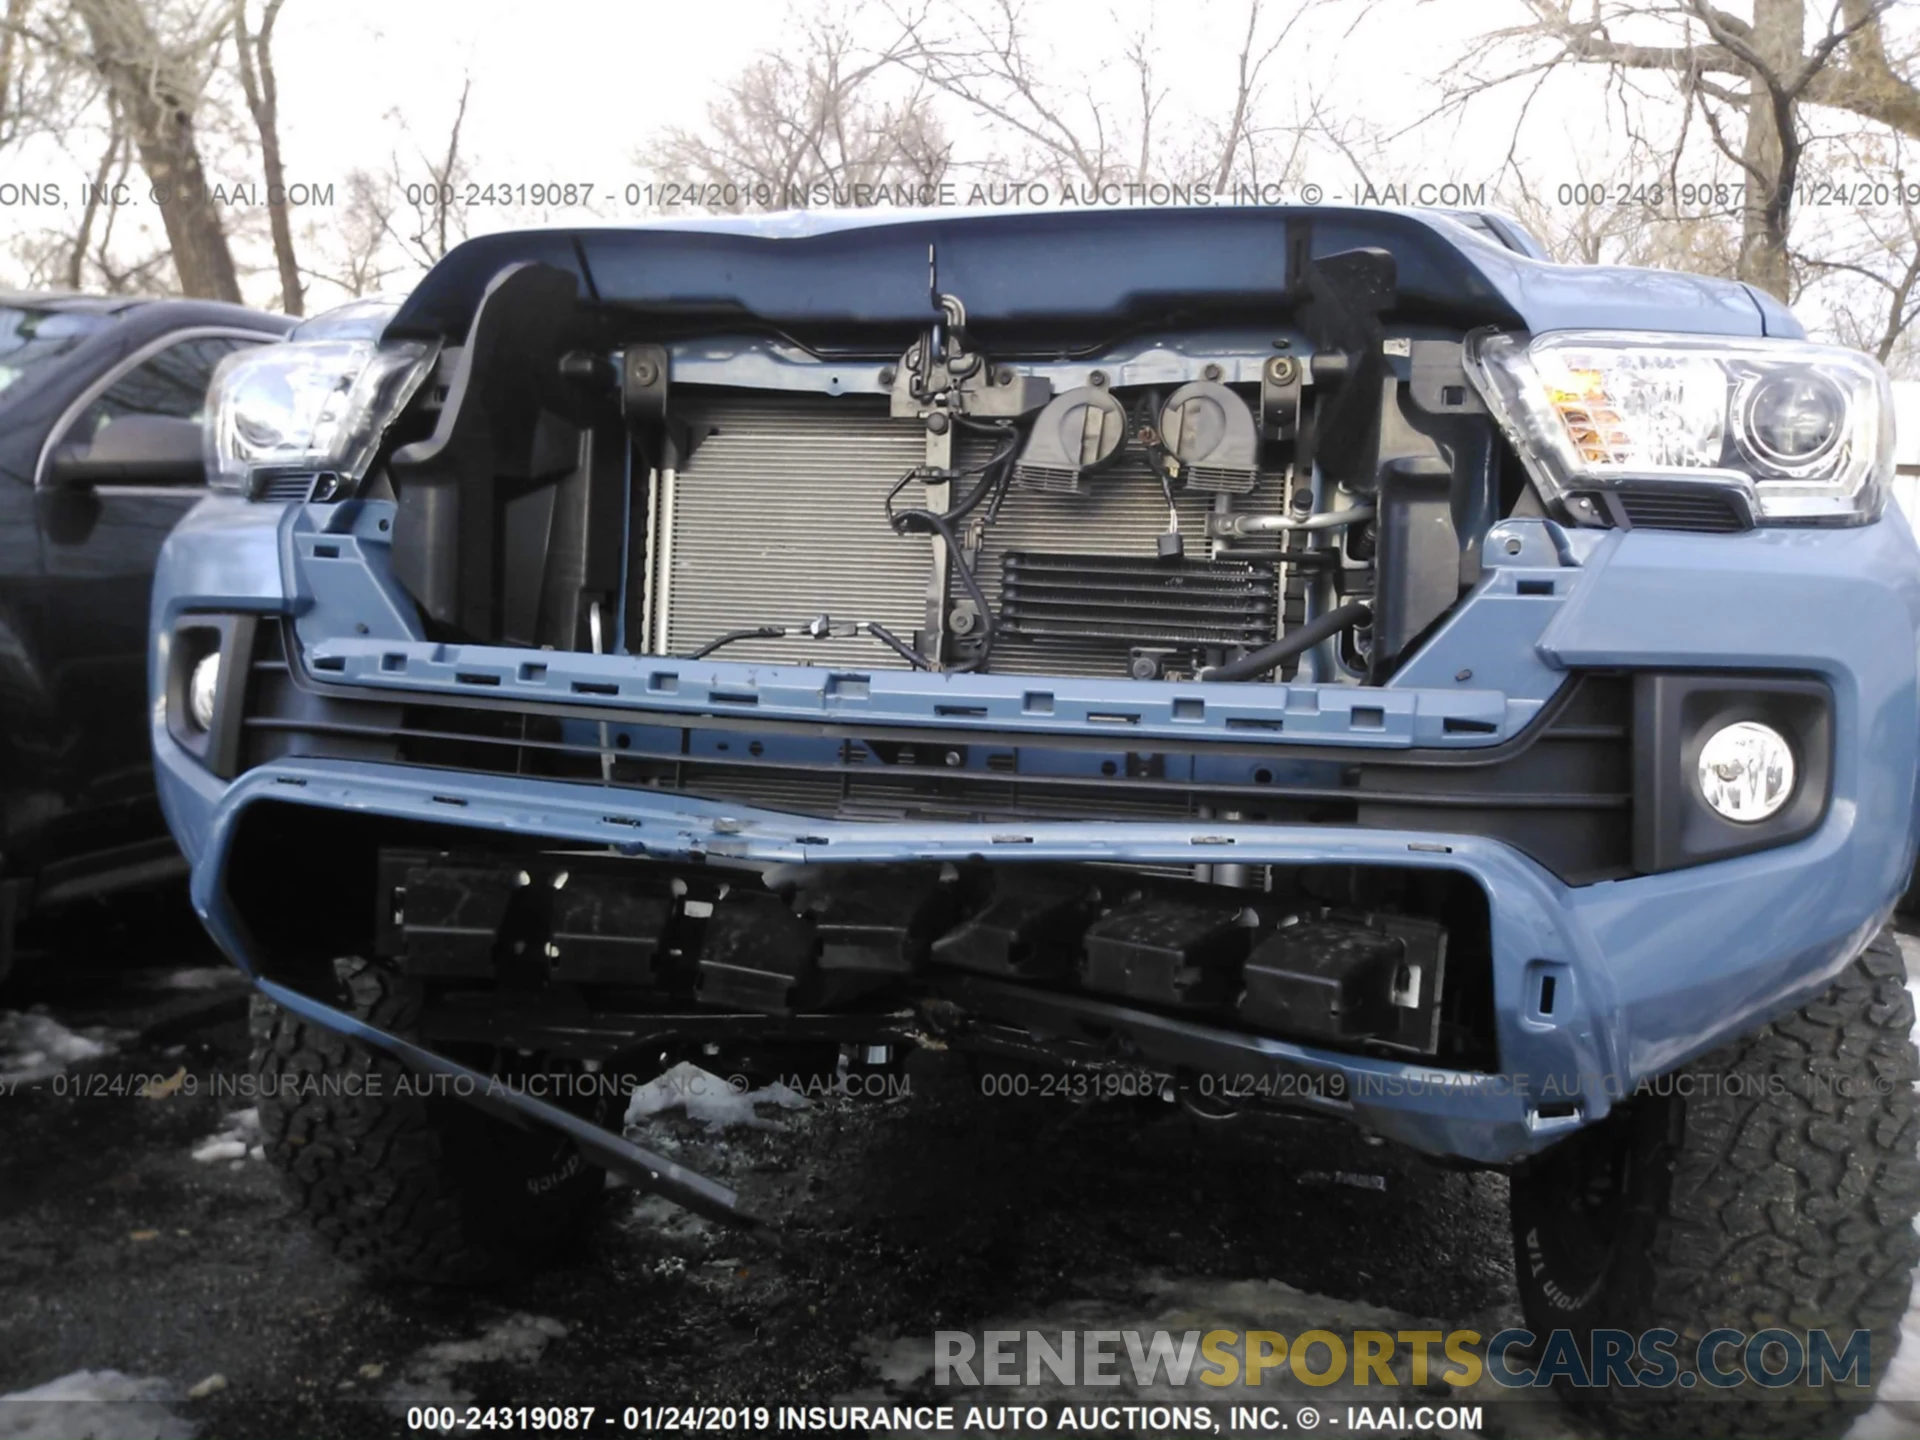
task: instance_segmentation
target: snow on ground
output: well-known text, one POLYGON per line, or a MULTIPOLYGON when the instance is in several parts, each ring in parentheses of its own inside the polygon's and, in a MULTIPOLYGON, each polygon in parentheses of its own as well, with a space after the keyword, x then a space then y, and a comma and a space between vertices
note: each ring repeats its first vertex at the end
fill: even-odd
POLYGON ((229 1162, 243 1162, 249 1158, 259 1160, 264 1158, 257 1108, 249 1108, 227 1114, 220 1132, 197 1145, 191 1153, 194 1160, 204 1163, 229 1162))
MULTIPOLYGON (((1039 1313, 961 1325, 976 1341, 975 1375, 985 1379, 979 1360, 988 1331, 1038 1332, 1050 1347, 1061 1346, 1060 1332, 1135 1332, 1150 1347, 1155 1331, 1166 1331, 1177 1347, 1188 1332, 1269 1330, 1291 1337, 1316 1329, 1344 1336, 1356 1330, 1451 1330, 1459 1326, 1346 1299, 1308 1294, 1276 1280, 1237 1281, 1148 1275, 1141 1277, 1140 1300, 1088 1299, 1057 1305, 1039 1313)), ((1177 1384, 1164 1367, 1154 1366, 1152 1382, 1141 1385, 1121 1334, 1113 1334, 1104 1345, 1117 1362, 1107 1366, 1107 1383, 1066 1385, 1041 1364, 1028 1371, 1024 1337, 1015 1343, 1018 1375, 1038 1374, 1038 1383, 971 1387, 962 1382, 937 1388, 942 1406, 1042 1406, 1057 1416, 1062 1406, 1197 1405, 1216 1407, 1222 1426, 1232 1405, 1276 1406, 1305 1430, 1327 1417, 1345 1416, 1347 1405, 1404 1405, 1409 1419, 1419 1405, 1483 1405, 1512 1396, 1485 1378, 1471 1387, 1454 1387, 1436 1379, 1450 1364, 1436 1349, 1432 1381, 1424 1388, 1355 1387, 1350 1376, 1332 1384, 1309 1385, 1286 1360, 1266 1372, 1257 1387, 1204 1385, 1200 1376, 1218 1371, 1195 1350, 1192 1365, 1177 1384), (1311 1422, 1297 1418, 1309 1406, 1317 1413, 1311 1422)), ((834 1399, 833 1404, 894 1404, 904 1394, 933 1390, 934 1343, 931 1335, 867 1342, 863 1347, 880 1382, 880 1388, 834 1399)), ((1532 1440, 1573 1440, 1590 1434, 1558 1407, 1544 1403, 1528 1414, 1518 1432, 1532 1440)), ((1331 1358, 1326 1350, 1309 1347, 1309 1363, 1322 1370, 1331 1358)), ((1389 1424, 1367 1433, 1384 1437, 1411 1433, 1389 1424)), ((1245 1355, 1237 1343, 1228 1350, 1245 1355)))
MULTIPOLYGON (((1879 1385, 1880 1400, 1847 1431, 1847 1440, 1912 1440, 1920 1435, 1920 1275, 1916 1280, 1907 1314, 1903 1317, 1901 1340, 1897 1355, 1879 1385)), ((1909 974, 1908 988, 1915 998, 1916 1011, 1920 1013, 1920 937, 1896 932, 1896 938, 1909 974)), ((1920 1025, 1916 1025, 1915 1040, 1920 1044, 1920 1025)))
POLYGON ((416 1405, 462 1405, 472 1402, 472 1394, 453 1385, 454 1373, 465 1366, 506 1364, 526 1368, 538 1362, 550 1342, 565 1337, 569 1328, 556 1319, 520 1312, 491 1323, 473 1340, 439 1342, 425 1347, 403 1364, 399 1377, 385 1394, 386 1403, 397 1413, 416 1405))
POLYGON ((177 1397, 177 1388, 165 1380, 132 1377, 113 1370, 76 1372, 31 1389, 0 1395, 0 1440, 189 1440, 196 1430, 192 1423, 172 1413, 165 1403, 177 1397))
POLYGON ((1920 1435, 1920 1307, 1920 1284, 1916 1284, 1915 1299, 1902 1321, 1899 1349, 1878 1387, 1880 1398, 1847 1432, 1846 1440, 1913 1440, 1920 1435))
POLYGON ((774 1128, 772 1121, 757 1114, 756 1106, 765 1104, 784 1110, 802 1110, 810 1105, 805 1096, 779 1082, 753 1090, 742 1077, 721 1078, 689 1062, 681 1062, 632 1093, 624 1123, 631 1128, 674 1108, 683 1108, 688 1117, 715 1133, 736 1126, 760 1129, 774 1128))
MULTIPOLYGON (((1136 1331, 1146 1340, 1163 1329, 1176 1340, 1189 1329, 1272 1330, 1290 1336, 1315 1328, 1343 1335, 1360 1328, 1384 1330, 1498 1328, 1459 1316, 1445 1323, 1303 1292, 1276 1281, 1225 1281, 1145 1276, 1143 1306, 1098 1299, 1073 1302, 1034 1315, 998 1317, 984 1323, 960 1322, 980 1346, 986 1331, 1038 1332, 1056 1346, 1061 1331, 1136 1331)), ((1407 1390, 1394 1397, 1351 1385, 1351 1366, 1341 1384, 1308 1386, 1285 1363, 1266 1373, 1258 1390, 1201 1386, 1197 1377, 1210 1368, 1197 1362, 1184 1384, 1169 1384, 1163 1370, 1154 1384, 1139 1385, 1119 1337, 1113 1339, 1120 1384, 1068 1386, 1040 1368, 1041 1383, 973 1388, 958 1384, 939 1388, 941 1404, 994 1406, 1041 1405, 1056 1415, 1062 1405, 1276 1404, 1289 1416, 1310 1405, 1323 1417, 1344 1414, 1346 1405, 1376 1404, 1485 1404, 1514 1398, 1485 1378, 1473 1387, 1433 1386, 1427 1395, 1407 1390)), ((1920 1274, 1916 1276, 1913 1302, 1903 1320, 1899 1353, 1878 1387, 1882 1398, 1849 1429, 1846 1440, 1920 1440, 1920 1274)), ((882 1404, 932 1388, 934 1352, 932 1336, 869 1339, 862 1347, 879 1381, 874 1389, 836 1398, 834 1404, 882 1404)), ((1518 1431, 1533 1440, 1574 1440, 1592 1434, 1569 1412, 1545 1404, 1527 1414, 1518 1431)), ((1920 1011, 1920 936, 1897 935, 1911 978, 1909 985, 1920 1011)), ((1384 1436, 1405 1433, 1389 1428, 1370 1432, 1384 1436)))
MULTIPOLYGON (((1917 1011, 1920 1011, 1920 937, 1897 932, 1895 937, 1905 962, 1908 974, 1908 989, 1915 998, 1917 1011)), ((1916 1040, 1920 1042, 1920 1025, 1916 1025, 1916 1040)))
POLYGON ((630 1208, 615 1221, 623 1230, 673 1244, 688 1244, 699 1241, 713 1232, 715 1224, 658 1195, 641 1192, 636 1194, 630 1208))
POLYGON ((98 1059, 114 1051, 122 1035, 99 1026, 80 1032, 70 1030, 40 1008, 26 1012, 0 1011, 0 1090, 47 1079, 64 1071, 70 1065, 98 1059))
POLYGON ((155 973, 138 981, 142 988, 193 991, 212 990, 245 985, 245 978, 238 969, 230 965, 190 967, 155 973))

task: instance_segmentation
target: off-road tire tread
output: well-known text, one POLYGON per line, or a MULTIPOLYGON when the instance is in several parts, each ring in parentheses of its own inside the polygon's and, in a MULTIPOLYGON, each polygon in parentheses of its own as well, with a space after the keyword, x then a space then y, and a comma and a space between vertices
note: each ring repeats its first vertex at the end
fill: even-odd
MULTIPOLYGON (((604 1176, 558 1135, 531 1136, 450 1096, 401 1093, 402 1083, 418 1085, 418 1077, 398 1061, 256 996, 252 1013, 253 1069, 260 1088, 258 1110, 266 1157, 281 1173, 298 1209, 333 1253, 375 1277, 464 1285, 486 1285, 523 1274, 575 1231, 604 1186, 604 1176), (563 1178, 536 1195, 526 1185, 541 1156, 572 1155, 563 1178)), ((414 1030, 421 1006, 418 989, 370 960, 335 961, 343 1008, 376 1028, 402 1036, 414 1030)))
MULTIPOLYGON (((1920 1243, 1912 1222, 1920 1207, 1920 1068, 1912 1038, 1915 1010, 1896 937, 1883 929, 1819 999, 1680 1071, 1695 1079, 1734 1075, 1741 1083, 1710 1086, 1669 1107, 1651 1148, 1671 1179, 1646 1199, 1648 1245, 1615 1298, 1619 1310, 1607 1322, 1636 1334, 1663 1327, 1683 1337, 1674 1348, 1683 1373, 1696 1367, 1692 1344, 1710 1328, 1828 1330, 1838 1348, 1855 1328, 1873 1332, 1873 1379, 1886 1375, 1909 1299, 1920 1243)), ((1750 1382, 1719 1392, 1700 1382, 1690 1388, 1569 1390, 1565 1398, 1599 1416, 1615 1434, 1678 1436, 1805 1436, 1841 1433, 1873 1398, 1852 1384, 1767 1390, 1750 1382)), ((1722 1365, 1736 1364, 1735 1351, 1723 1351, 1722 1365)))

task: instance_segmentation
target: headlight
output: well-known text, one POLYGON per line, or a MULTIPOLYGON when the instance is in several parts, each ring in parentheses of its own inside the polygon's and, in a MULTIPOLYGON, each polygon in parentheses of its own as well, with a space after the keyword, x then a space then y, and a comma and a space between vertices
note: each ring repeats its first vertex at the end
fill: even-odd
POLYGON ((201 657, 191 669, 187 690, 188 713, 193 723, 202 731, 210 731, 214 723, 221 658, 220 651, 216 650, 201 657))
POLYGON ((1738 489, 1758 523, 1859 524, 1878 518, 1892 472, 1891 390, 1881 365, 1857 351, 1784 340, 1743 340, 1647 333, 1553 332, 1533 338, 1481 331, 1467 340, 1467 372, 1550 504, 1582 490, 1603 490, 1624 482, 1685 482, 1738 489))
POLYGON ((370 467, 386 425, 403 409, 431 368, 433 354, 429 346, 413 342, 382 346, 367 340, 322 340, 255 347, 227 357, 216 371, 211 385, 205 432, 208 482, 215 489, 251 494, 259 481, 270 477, 332 475, 349 484, 361 479, 370 467))

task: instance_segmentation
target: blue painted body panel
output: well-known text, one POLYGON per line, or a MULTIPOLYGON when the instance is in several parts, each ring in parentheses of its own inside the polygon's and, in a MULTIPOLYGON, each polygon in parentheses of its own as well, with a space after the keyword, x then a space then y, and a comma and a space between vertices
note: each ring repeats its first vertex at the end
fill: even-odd
MULTIPOLYGON (((1383 688, 1303 684, 1241 686, 842 670, 440 644, 425 637, 388 564, 391 505, 271 505, 206 500, 169 540, 156 575, 150 718, 164 809, 194 867, 193 902, 228 954, 255 975, 260 961, 223 887, 237 817, 263 798, 536 837, 650 857, 805 863, 967 858, 1172 864, 1345 862, 1450 868, 1473 877, 1490 897, 1499 1073, 1480 1076, 1259 1040, 1275 1057, 1347 1077, 1350 1101, 1319 1104, 1433 1154, 1502 1163, 1538 1150, 1650 1079, 1818 993, 1880 926, 1911 873, 1920 782, 1920 552, 1899 510, 1857 529, 1762 529, 1737 535, 1568 531, 1545 519, 1501 520, 1484 540, 1484 576, 1383 688), (1288 757, 1302 745, 1379 750, 1494 746, 1520 732, 1577 667, 1774 670, 1824 677, 1834 697, 1832 797, 1818 829, 1794 844, 1670 873, 1571 887, 1503 843, 1467 835, 1294 825, 1080 820, 996 825, 827 821, 655 792, 347 761, 281 760, 221 783, 169 738, 162 706, 169 629, 184 611, 271 613, 291 617, 304 664, 375 698, 459 694, 486 676, 486 694, 579 706, 643 750, 677 735, 680 718, 736 713, 832 726, 847 721, 1052 738, 1044 763, 1078 774, 1074 740, 1230 738, 1257 758, 1194 756, 1195 776, 1243 778, 1246 766, 1327 763, 1288 757), (1551 1017, 1529 1009, 1543 966, 1561 982, 1551 1017), (1578 1096, 1578 1114, 1541 1116, 1541 1104, 1578 1096)), ((1328 210, 1098 212, 908 218, 795 216, 485 237, 458 248, 415 293, 387 333, 458 338, 486 281, 504 264, 534 259, 570 270, 605 303, 663 303, 816 325, 920 323, 928 313, 926 246, 938 245, 943 286, 965 296, 973 323, 1014 327, 1044 316, 1107 323, 1156 294, 1222 302, 1282 297, 1289 238, 1305 237, 1311 255, 1385 244, 1398 258, 1402 294, 1533 331, 1596 327, 1745 335, 1798 335, 1792 315, 1742 285, 1668 273, 1550 265, 1436 213, 1328 210), (1038 247, 1074 255, 1072 266, 1012 264, 1038 247)), ((302 999, 315 1018, 402 1052, 403 1043, 302 999)))
MULTIPOLYGON (((194 903, 228 952, 251 971, 255 959, 221 886, 226 847, 240 811, 261 797, 610 847, 635 855, 807 863, 962 858, 1160 863, 1340 861, 1453 868, 1475 877, 1491 898, 1500 1074, 1479 1078, 1269 1041, 1272 1053, 1348 1078, 1352 1119, 1427 1151, 1483 1161, 1506 1161, 1546 1145, 1567 1126, 1600 1117, 1617 1096, 1816 993, 1880 925, 1911 870, 1920 744, 1920 552, 1897 509, 1875 526, 1698 537, 1646 531, 1571 536, 1544 521, 1505 520, 1488 538, 1489 574, 1392 687, 1272 686, 1270 701, 1239 688, 1216 708, 1213 687, 1082 681, 873 672, 858 713, 930 728, 1001 723, 939 714, 937 696, 1012 711, 1041 684, 1056 693, 1054 713, 1010 718, 1023 732, 1112 736, 1087 709, 1124 703, 1141 712, 1143 733, 1220 733, 1237 706, 1273 703, 1291 724, 1277 732, 1234 730, 1234 740, 1270 746, 1276 763, 1304 742, 1399 746, 1498 741, 1550 696, 1568 667, 1761 668, 1819 674, 1833 687, 1836 740, 1832 803, 1818 832, 1793 845, 1672 873, 1570 888, 1501 843, 1452 834, 1220 823, 1064 821, 1001 826, 832 822, 642 791, 339 761, 277 761, 224 786, 169 739, 155 686, 152 729, 166 812, 194 865, 194 903), (1499 720, 1496 735, 1434 737, 1424 722, 1463 702, 1499 720), (1551 1019, 1528 1013, 1529 974, 1542 963, 1559 967, 1563 997, 1551 1019), (1583 1096, 1580 1120, 1538 1119, 1537 1105, 1574 1088, 1583 1096), (1355 708, 1373 705, 1392 719, 1384 730, 1344 731, 1355 708), (1515 577, 1553 578, 1553 596, 1518 596, 1515 577), (1465 668, 1493 683, 1490 691, 1437 683, 1465 668), (1173 700, 1207 701, 1200 719, 1174 719, 1173 700)), ((414 636, 381 571, 379 506, 269 506, 211 499, 169 542, 156 582, 155 676, 162 675, 170 620, 187 610, 291 613, 309 657, 339 656, 347 668, 326 677, 416 693, 458 689, 457 671, 486 664, 525 692, 599 707, 640 733, 690 709, 713 712, 712 689, 757 692, 757 715, 843 718, 820 669, 673 662, 681 688, 654 690, 660 659, 438 646, 414 636), (573 677, 616 682, 616 696, 573 695, 573 677), (340 556, 314 561, 306 547, 324 532, 340 556), (405 654, 405 672, 380 676, 380 657, 405 654), (547 667, 539 680, 520 680, 520 663, 547 667)))
MULTIPOLYGON (((1167 208, 1129 210, 828 212, 686 220, 638 228, 528 231, 478 237, 454 249, 416 288, 386 333, 447 340, 463 336, 485 285, 506 264, 532 261, 572 272, 582 292, 608 303, 751 316, 778 327, 922 324, 929 317, 928 246, 937 247, 940 288, 963 297, 975 327, 1016 326, 1042 321, 1116 324, 1154 311, 1161 296, 1231 308, 1283 301, 1298 280, 1289 270, 1297 240, 1313 259, 1361 247, 1384 247, 1396 255, 1401 299, 1444 307, 1466 319, 1531 329, 1632 328, 1737 335, 1792 332, 1767 328, 1755 293, 1737 282, 1651 269, 1560 265, 1513 250, 1437 211, 1329 207, 1167 208), (1072 264, 1034 265, 1036 253, 1072 256, 1072 264)), ((1775 324, 1793 323, 1776 304, 1775 324)))

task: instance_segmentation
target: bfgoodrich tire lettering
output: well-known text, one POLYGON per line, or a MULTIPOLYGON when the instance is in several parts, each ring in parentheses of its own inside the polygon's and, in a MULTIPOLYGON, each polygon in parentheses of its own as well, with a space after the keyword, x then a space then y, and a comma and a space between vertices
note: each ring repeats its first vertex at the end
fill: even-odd
MULTIPOLYGON (((257 998, 253 1013, 253 1066, 261 1091, 259 1114, 268 1159, 283 1173, 297 1205, 335 1254, 380 1276, 458 1284, 486 1284, 525 1271, 580 1229, 604 1186, 604 1174, 563 1134, 512 1126, 451 1095, 417 1094, 413 1074, 396 1061, 257 998)), ((363 958, 335 962, 344 1009, 382 1030, 406 1035, 418 1018, 418 988, 363 958)))
MULTIPOLYGON (((1565 1399, 1596 1414, 1614 1435, 1811 1436, 1842 1433, 1873 1394, 1852 1384, 1711 1387, 1697 1377, 1699 1339, 1712 1329, 1827 1331, 1838 1350, 1857 1329, 1872 1334, 1872 1377, 1878 1382, 1891 1362, 1920 1247, 1912 1222, 1920 1206, 1920 1100, 1915 1093, 1914 1009, 1894 936, 1883 931, 1823 997, 1764 1029, 1696 1062, 1604 1122, 1552 1150, 1515 1176, 1512 1192, 1517 1271, 1528 1326, 1539 1339, 1560 1328, 1583 1338, 1595 1328, 1674 1331, 1680 1378, 1667 1388, 1567 1388, 1565 1399)), ((1730 1346, 1717 1355, 1722 1371, 1741 1367, 1739 1352, 1730 1346)))

